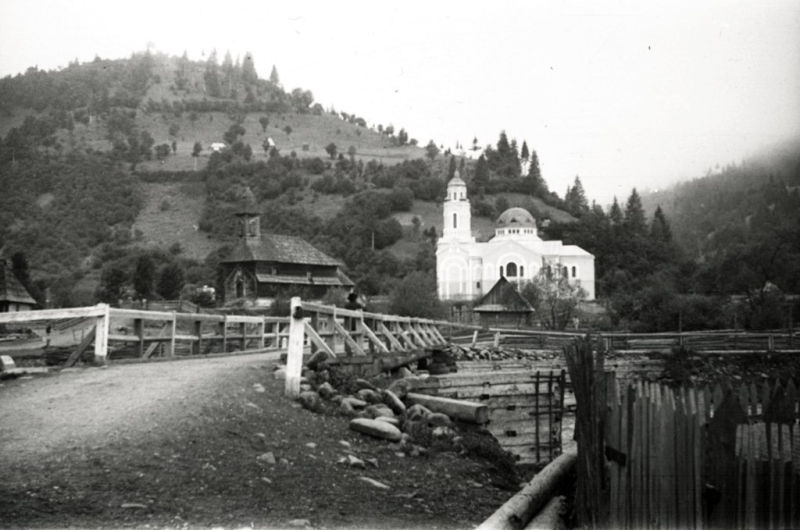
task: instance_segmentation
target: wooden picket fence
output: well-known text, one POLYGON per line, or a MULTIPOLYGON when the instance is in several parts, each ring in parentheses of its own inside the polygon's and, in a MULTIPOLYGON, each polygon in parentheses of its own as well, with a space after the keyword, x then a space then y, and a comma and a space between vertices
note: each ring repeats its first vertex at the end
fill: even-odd
POLYGON ((608 391, 605 442, 608 461, 608 528, 800 528, 800 428, 798 421, 798 394, 794 381, 744 385, 734 388, 681 388, 676 390, 654 383, 640 383, 620 390, 612 373, 605 384, 608 391))
POLYGON ((794 381, 673 389, 657 383, 620 384, 615 374, 604 371, 604 351, 592 348, 591 341, 581 340, 565 350, 577 402, 576 427, 579 451, 576 513, 582 526, 596 528, 800 528, 800 394, 794 381))

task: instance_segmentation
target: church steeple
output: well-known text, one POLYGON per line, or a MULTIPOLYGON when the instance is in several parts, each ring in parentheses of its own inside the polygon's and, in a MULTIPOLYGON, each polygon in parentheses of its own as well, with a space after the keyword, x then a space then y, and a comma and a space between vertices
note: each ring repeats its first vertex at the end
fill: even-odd
POLYGON ((260 213, 258 209, 256 199, 251 189, 248 186, 241 195, 240 206, 235 215, 240 219, 240 236, 244 239, 247 244, 256 243, 260 243, 261 239, 260 222, 260 213))
POLYGON ((447 195, 444 202, 444 220, 442 240, 473 241, 471 234, 471 210, 470 203, 467 196, 467 187, 465 182, 461 179, 458 171, 456 171, 454 177, 448 182, 447 191, 447 195))

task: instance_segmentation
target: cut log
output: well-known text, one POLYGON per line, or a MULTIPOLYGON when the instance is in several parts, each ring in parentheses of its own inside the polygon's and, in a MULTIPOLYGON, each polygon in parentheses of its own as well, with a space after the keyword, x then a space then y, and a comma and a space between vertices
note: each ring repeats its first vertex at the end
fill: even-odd
POLYGON ((551 498, 558 485, 563 481, 575 465, 577 458, 577 453, 565 453, 554 460, 535 476, 524 488, 501 507, 477 528, 477 530, 517 530, 524 527, 541 511, 551 498))
POLYGON ((477 403, 435 396, 430 396, 421 394, 409 393, 405 398, 413 404, 419 404, 424 406, 432 411, 444 413, 453 418, 471 423, 484 424, 488 422, 489 416, 488 407, 484 404, 477 403))
POLYGON ((562 515, 566 513, 565 497, 561 496, 557 496, 552 498, 548 504, 537 514, 525 528, 525 530, 565 530, 566 526, 562 515))

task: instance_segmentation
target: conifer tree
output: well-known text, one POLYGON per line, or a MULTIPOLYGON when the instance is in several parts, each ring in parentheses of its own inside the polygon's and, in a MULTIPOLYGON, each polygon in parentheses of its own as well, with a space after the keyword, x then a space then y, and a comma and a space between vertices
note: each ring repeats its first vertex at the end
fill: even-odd
POLYGON ((273 65, 269 79, 270 83, 271 83, 276 86, 280 86, 280 81, 277 69, 275 65, 273 65))
MULTIPOLYGON (((245 84, 253 84, 257 82, 258 76, 255 68, 254 61, 252 53, 248 52, 245 55, 244 60, 242 66, 242 79, 245 84)), ((273 66, 273 71, 277 80, 277 73, 277 72, 273 66)), ((278 85, 278 80, 274 83, 278 85)))
POLYGON ((639 236, 647 234, 647 225, 643 208, 640 197, 635 187, 633 189, 626 205, 624 220, 624 225, 629 235, 639 236))
POLYGON ((218 73, 217 57, 216 50, 213 50, 210 55, 206 63, 206 69, 204 75, 205 89, 208 94, 213 97, 221 97, 221 88, 218 73))
POLYGON ((522 168, 524 172, 527 168, 527 166, 530 156, 530 152, 528 147, 526 141, 523 142, 520 154, 520 159, 522 163, 522 168))
POLYGON ((575 216, 581 216, 589 211, 589 205, 581 182, 579 176, 576 176, 573 187, 568 187, 568 190, 565 196, 565 201, 568 211, 575 216))
POLYGON ((478 159, 476 163, 475 168, 474 183, 477 185, 486 185, 489 181, 489 171, 488 164, 483 154, 478 159))
POLYGON ((660 205, 658 205, 653 218, 650 229, 650 235, 653 240, 660 242, 668 243, 672 241, 672 236, 670 227, 660 205))
POLYGON ((451 156, 450 159, 448 169, 447 179, 448 181, 454 177, 456 170, 456 165, 455 156, 451 156))
POLYGON ((616 196, 615 195, 609 214, 609 219, 613 226, 620 226, 623 221, 623 215, 616 196))

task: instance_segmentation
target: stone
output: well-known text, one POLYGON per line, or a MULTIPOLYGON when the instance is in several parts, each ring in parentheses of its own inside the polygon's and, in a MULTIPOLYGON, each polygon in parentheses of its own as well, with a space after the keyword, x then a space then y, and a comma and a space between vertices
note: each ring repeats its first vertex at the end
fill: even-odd
POLYGON ((273 453, 271 452, 267 452, 257 457, 257 461, 272 465, 276 464, 277 462, 273 453))
POLYGON ((388 386, 387 390, 392 392, 401 399, 404 399, 408 393, 412 389, 412 385, 410 381, 406 379, 399 379, 394 381, 388 386))
POLYGON ((432 413, 431 411, 422 405, 416 404, 407 409, 407 416, 408 420, 413 421, 423 419, 427 416, 432 413))
POLYGON ((400 421, 398 418, 385 416, 379 416, 375 418, 378 421, 383 421, 392 425, 399 428, 400 426, 400 421))
POLYGON ((369 483, 370 484, 378 488, 383 489, 387 489, 385 490, 391 489, 388 485, 367 477, 359 477, 359 479, 369 483))
POLYGON ((401 445, 401 446, 409 444, 413 441, 413 437, 410 434, 406 433, 402 433, 400 441, 401 445))
POLYGON ((378 460, 375 458, 366 458, 365 461, 371 465, 376 468, 378 467, 378 460))
POLYGON ((366 389, 362 389, 357 392, 360 399, 370 404, 377 404, 382 402, 382 398, 380 394, 374 390, 366 389))
POLYGON ((377 418, 382 416, 394 418, 395 416, 394 412, 386 406, 382 404, 378 405, 370 405, 364 410, 369 414, 371 418, 377 418))
POLYGON ((334 404, 338 405, 342 403, 344 398, 339 394, 335 394, 329 398, 329 401, 334 404))
POLYGON ((342 415, 348 417, 352 417, 356 416, 357 412, 355 410, 348 401, 344 400, 339 404, 338 412, 342 415))
POLYGON ((350 442, 344 440, 340 440, 338 443, 344 447, 348 448, 352 447, 351 446, 350 442))
POLYGON ((374 391, 377 391, 377 389, 373 384, 366 380, 361 378, 356 378, 355 382, 356 385, 359 390, 366 389, 374 391))
POLYGON ((406 407, 399 397, 393 391, 386 389, 383 393, 383 403, 389 407, 395 414, 399 416, 403 416, 406 412, 406 407))
POLYGON ((280 465, 289 466, 290 464, 290 463, 287 458, 282 458, 278 460, 278 462, 280 465))
POLYGON ((453 423, 449 416, 445 414, 441 413, 430 413, 425 417, 425 421, 432 427, 452 427, 453 423))
POLYGON ((305 379, 307 383, 314 379, 315 373, 315 371, 310 369, 303 369, 301 375, 301 379, 305 379))
POLYGON ((312 449, 313 449, 317 447, 317 444, 313 442, 308 442, 310 443, 304 444, 308 447, 312 449))
POLYGON ((349 466, 361 469, 366 469, 366 463, 362 460, 352 455, 347 455, 348 462, 347 460, 347 462, 349 466))
POLYGON ((403 366, 397 369, 397 375, 402 378, 413 376, 413 372, 407 367, 403 366))
POLYGON ((332 387, 330 383, 326 382, 317 387, 317 391, 321 397, 325 399, 330 399, 335 393, 336 395, 336 390, 332 387))
POLYGON ((305 408, 310 410, 314 410, 319 406, 321 398, 316 392, 310 391, 301 392, 298 398, 299 403, 305 408))
POLYGON ((10 356, 6 355, 0 355, 0 372, 7 371, 16 368, 15 364, 13 360, 10 356))
POLYGON ((456 433, 452 428, 444 426, 440 426, 434 428, 432 432, 432 437, 439 439, 451 438, 455 437, 456 433))
POLYGON ((344 398, 343 399, 343 403, 347 402, 353 409, 358 410, 364 409, 368 403, 360 399, 353 397, 349 396, 344 398))
POLYGON ((253 386, 254 391, 258 393, 263 393, 267 391, 263 385, 259 383, 255 383, 253 386))
POLYGON ((300 387, 300 392, 306 392, 311 391, 313 390, 311 385, 309 384, 301 384, 300 387))
POLYGON ((351 430, 377 438, 386 439, 390 441, 399 441, 402 437, 401 431, 396 427, 385 422, 372 419, 358 418, 350 421, 349 426, 351 430))
POLYGON ((273 372, 273 378, 277 380, 281 380, 286 378, 286 374, 285 369, 281 368, 279 368, 273 372))
POLYGON ((291 527, 303 528, 312 526, 310 520, 306 519, 294 519, 290 521, 289 520, 288 525, 291 527))

